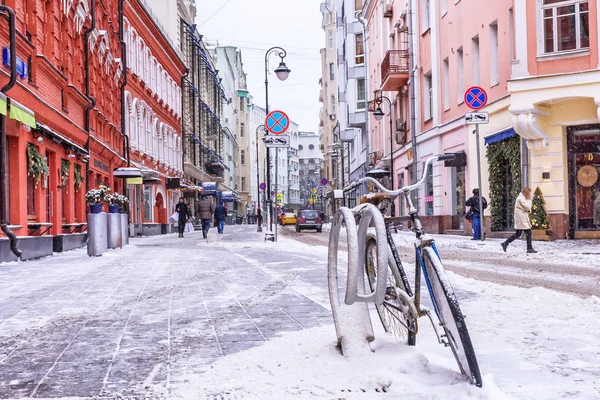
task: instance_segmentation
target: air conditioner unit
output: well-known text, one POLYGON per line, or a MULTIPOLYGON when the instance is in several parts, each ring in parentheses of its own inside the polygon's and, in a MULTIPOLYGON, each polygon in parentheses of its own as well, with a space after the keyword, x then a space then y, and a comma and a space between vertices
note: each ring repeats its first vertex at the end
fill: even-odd
POLYGON ((402 145, 406 144, 407 140, 407 132, 405 131, 396 131, 396 143, 402 145))

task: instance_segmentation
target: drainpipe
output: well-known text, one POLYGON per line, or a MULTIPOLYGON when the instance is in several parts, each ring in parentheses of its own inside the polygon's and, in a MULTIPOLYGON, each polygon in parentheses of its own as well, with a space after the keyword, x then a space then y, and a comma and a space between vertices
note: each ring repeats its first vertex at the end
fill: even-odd
MULTIPOLYGON (((127 161, 127 167, 130 167, 130 153, 129 136, 125 133, 127 128, 125 116, 126 114, 125 90, 127 83, 127 56, 126 45, 124 41, 124 0, 119 0, 118 8, 119 18, 119 22, 118 33, 121 46, 121 60, 123 68, 123 82, 121 86, 121 134, 124 139, 124 144, 123 153, 127 161)), ((123 181, 125 191, 125 178, 123 181)))
MULTIPOLYGON (((6 175, 7 153, 6 120, 6 116, 0 114, 0 215, 1 223, 0 227, 3 233, 9 238, 11 250, 18 260, 22 256, 22 252, 17 246, 17 239, 15 235, 8 226, 7 205, 7 184, 6 175)), ((0 91, 5 95, 16 83, 17 76, 16 65, 16 38, 15 15, 12 9, 4 5, 0 5, 0 11, 8 15, 1 14, 7 19, 9 24, 10 46, 10 63, 11 67, 10 80, 0 91)))
MULTIPOLYGON (((368 62, 368 55, 366 50, 368 49, 368 35, 365 22, 362 18, 366 7, 368 2, 364 2, 363 7, 357 15, 359 21, 363 27, 363 32, 365 55, 364 59, 365 77, 365 99, 369 100, 368 99, 369 87, 369 82, 368 75, 369 77, 368 62)), ((365 119, 366 141, 365 146, 366 158, 364 164, 364 175, 365 177, 369 169, 370 139, 370 120, 369 116, 368 105, 365 109, 365 119)), ((361 186, 360 193, 364 190, 361 186)), ((392 157, 392 154, 389 156, 392 157)))
POLYGON ((86 165, 86 191, 90 191, 90 160, 89 156, 90 152, 90 120, 91 110, 95 108, 96 104, 96 101, 94 97, 90 96, 90 76, 89 53, 89 34, 96 28, 95 19, 95 10, 96 0, 91 0, 91 5, 90 10, 92 23, 90 28, 85 31, 84 36, 84 54, 85 76, 85 94, 91 104, 86 109, 84 116, 85 120, 85 130, 88 136, 85 147, 88 152, 88 159, 86 165))
MULTIPOLYGON (((415 91, 416 85, 414 68, 415 70, 414 59, 414 37, 413 14, 413 0, 409 0, 408 3, 409 29, 409 54, 410 84, 410 98, 411 120, 411 141, 413 156, 413 181, 410 183, 414 184, 419 180, 418 176, 417 145, 416 135, 417 131, 416 110, 416 100, 415 91)), ((416 205, 417 211, 419 208, 419 201, 416 205)))

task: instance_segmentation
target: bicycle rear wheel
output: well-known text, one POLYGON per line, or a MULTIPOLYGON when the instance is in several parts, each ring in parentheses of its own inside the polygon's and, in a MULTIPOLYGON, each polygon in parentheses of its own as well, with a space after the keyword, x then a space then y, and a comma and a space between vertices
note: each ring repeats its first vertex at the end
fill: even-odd
POLYGON ((437 315, 445 332, 446 338, 451 348, 456 359, 462 374, 466 376, 472 384, 481 387, 482 383, 481 375, 476 356, 468 330, 456 296, 444 270, 441 261, 432 247, 428 246, 421 249, 421 254, 425 269, 425 278, 435 309, 437 315))
MULTIPOLYGON (((384 300, 382 304, 375 304, 376 309, 385 331, 392 334, 397 337, 407 339, 411 336, 416 335, 418 327, 417 319, 418 315, 411 300, 403 297, 396 289, 397 288, 405 293, 406 289, 397 266, 392 256, 388 257, 388 268, 386 292, 384 300)), ((377 278, 377 243, 375 238, 372 237, 367 240, 365 259, 365 268, 371 292, 375 289, 377 278)))

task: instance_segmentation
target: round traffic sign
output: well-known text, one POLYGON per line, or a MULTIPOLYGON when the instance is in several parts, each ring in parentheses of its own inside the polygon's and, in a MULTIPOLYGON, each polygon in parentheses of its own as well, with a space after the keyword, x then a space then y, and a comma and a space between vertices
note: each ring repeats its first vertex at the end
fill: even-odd
POLYGON ((321 181, 320 180, 322 186, 326 186, 329 182, 327 178, 322 178, 321 181))
POLYGON ((261 190, 265 190, 266 188, 266 184, 264 183, 260 183, 259 188, 261 190))
POLYGON ((278 135, 286 132, 289 127, 290 121, 289 117, 282 111, 278 110, 274 110, 268 114, 265 120, 265 125, 267 129, 270 133, 278 135))
POLYGON ((478 110, 482 108, 487 104, 488 98, 487 94, 484 89, 478 86, 472 86, 466 90, 464 96, 464 100, 468 107, 474 110, 478 110))

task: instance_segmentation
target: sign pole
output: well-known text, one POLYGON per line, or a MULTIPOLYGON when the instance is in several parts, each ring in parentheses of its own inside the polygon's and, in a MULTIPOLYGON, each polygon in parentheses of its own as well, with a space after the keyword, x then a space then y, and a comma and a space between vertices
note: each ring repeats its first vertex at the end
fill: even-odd
POLYGON ((275 169, 275 197, 276 199, 275 204, 275 208, 276 212, 274 212, 271 220, 275 219, 275 232, 274 241, 277 242, 278 224, 279 209, 278 194, 278 158, 279 148, 275 148, 275 164, 276 162, 275 169))
POLYGON ((482 188, 481 169, 480 151, 479 128, 479 124, 475 124, 476 140, 477 161, 478 181, 479 195, 478 200, 479 198, 480 222, 479 220, 480 226, 480 240, 484 241, 485 236, 484 231, 484 221, 483 198, 482 188))

